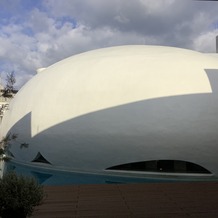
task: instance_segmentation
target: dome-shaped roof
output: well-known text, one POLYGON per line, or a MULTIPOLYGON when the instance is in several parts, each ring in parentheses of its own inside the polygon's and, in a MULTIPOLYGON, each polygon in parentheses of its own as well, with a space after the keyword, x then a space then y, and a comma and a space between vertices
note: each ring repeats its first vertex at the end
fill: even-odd
MULTIPOLYGON (((11 103, 9 112, 4 118, 3 124, 4 134, 10 131, 15 131, 31 145, 27 151, 12 149, 18 159, 31 162, 40 153, 48 162, 57 166, 68 167, 72 165, 77 169, 105 169, 112 166, 136 161, 162 159, 180 159, 192 162, 193 157, 201 165, 205 165, 205 159, 208 155, 198 153, 204 151, 206 143, 208 148, 215 149, 213 144, 210 140, 218 140, 218 134, 213 134, 218 125, 218 105, 214 100, 214 88, 212 83, 216 83, 218 64, 218 59, 204 54, 188 50, 170 47, 133 45, 108 48, 91 51, 70 57, 47 68, 35 76, 21 89, 11 103), (200 150, 191 155, 187 153, 196 146, 200 146, 200 150), (205 133, 205 138, 202 138, 201 133, 205 133)), ((208 165, 209 170, 218 170, 218 162, 215 168, 212 163, 208 165)))

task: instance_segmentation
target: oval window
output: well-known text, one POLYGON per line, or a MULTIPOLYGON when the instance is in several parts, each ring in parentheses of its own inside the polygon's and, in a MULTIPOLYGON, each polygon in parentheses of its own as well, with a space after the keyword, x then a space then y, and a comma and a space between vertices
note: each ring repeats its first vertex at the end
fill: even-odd
POLYGON ((160 172, 179 173, 191 173, 206 174, 210 174, 212 173, 203 167, 194 163, 178 160, 153 160, 151 161, 145 161, 129 163, 124 164, 110 167, 105 170, 113 170, 132 171, 136 171, 155 172, 160 172))

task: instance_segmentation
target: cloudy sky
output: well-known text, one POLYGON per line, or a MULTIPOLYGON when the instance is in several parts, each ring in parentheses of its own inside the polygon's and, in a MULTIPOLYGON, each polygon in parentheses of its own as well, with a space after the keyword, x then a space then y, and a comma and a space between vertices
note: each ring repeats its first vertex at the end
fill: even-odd
POLYGON ((203 52, 215 52, 215 36, 218 35, 218 2, 214 1, 170 0, 59 0, 0 0, 0 76, 4 79, 6 73, 14 71, 16 75, 18 89, 35 74, 37 68, 46 67, 56 62, 69 56, 94 49, 112 46, 128 44, 141 44, 171 46, 181 47, 203 52))

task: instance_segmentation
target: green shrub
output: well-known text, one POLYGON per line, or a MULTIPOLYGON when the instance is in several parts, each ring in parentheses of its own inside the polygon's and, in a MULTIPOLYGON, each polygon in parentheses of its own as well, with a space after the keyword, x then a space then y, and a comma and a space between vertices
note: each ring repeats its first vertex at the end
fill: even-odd
POLYGON ((3 218, 12 218, 10 217, 17 218, 24 218, 31 215, 33 213, 34 207, 41 204, 44 197, 44 193, 43 188, 41 185, 39 185, 37 181, 31 177, 25 177, 20 175, 16 175, 16 174, 12 172, 13 173, 6 173, 2 179, 0 179, 0 216, 3 218))

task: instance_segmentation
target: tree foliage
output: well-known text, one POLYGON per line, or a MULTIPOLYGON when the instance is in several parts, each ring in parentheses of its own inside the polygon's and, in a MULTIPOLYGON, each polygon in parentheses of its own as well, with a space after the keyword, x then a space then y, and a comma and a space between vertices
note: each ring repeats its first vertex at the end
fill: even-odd
POLYGON ((13 70, 12 72, 7 74, 6 81, 6 85, 5 89, 11 92, 15 91, 14 90, 14 85, 16 82, 15 74, 13 70))
POLYGON ((3 160, 5 161, 9 159, 8 158, 7 153, 11 145, 11 143, 12 141, 17 139, 17 134, 14 134, 10 133, 8 134, 4 137, 2 139, 0 142, 0 161, 3 160))
POLYGON ((16 82, 15 74, 13 70, 12 72, 7 74, 6 79, 6 85, 4 89, 3 96, 5 97, 9 97, 7 98, 13 97, 13 94, 16 93, 14 86, 16 82))
MULTIPOLYGON (((10 160, 11 156, 10 158, 10 152, 9 150, 12 144, 12 141, 15 141, 18 137, 18 135, 14 133, 9 132, 5 137, 4 136, 0 142, 0 160, 4 160, 5 161, 10 160)), ((21 150, 23 148, 28 148, 29 144, 24 142, 22 142, 22 143, 17 140, 17 141, 20 145, 21 150)))
POLYGON ((21 175, 17 175, 13 172, 9 172, 11 173, 6 173, 2 179, 0 179, 0 216, 3 218, 10 218, 14 217, 19 218, 24 218, 31 215, 34 211, 34 207, 41 204, 45 195, 44 196, 43 186, 39 185, 37 181, 34 178, 30 177, 25 177, 21 175))

